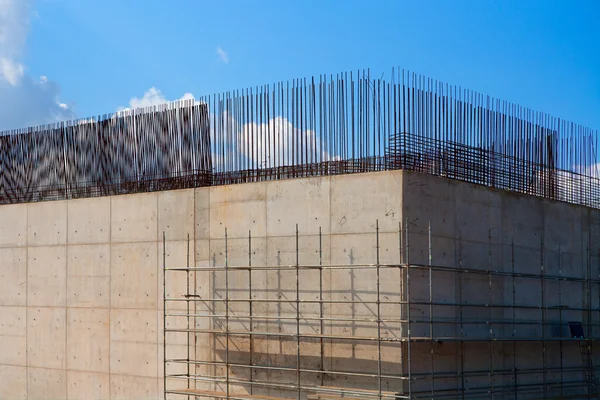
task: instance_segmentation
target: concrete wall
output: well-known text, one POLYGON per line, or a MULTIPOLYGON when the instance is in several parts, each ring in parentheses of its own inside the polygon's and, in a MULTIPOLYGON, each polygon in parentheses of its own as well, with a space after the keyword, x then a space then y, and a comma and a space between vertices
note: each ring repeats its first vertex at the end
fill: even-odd
MULTIPOLYGON (((474 268, 515 269, 539 274, 542 253, 546 272, 557 274, 560 259, 561 273, 584 277, 589 263, 597 271, 600 214, 594 210, 497 191, 436 177, 398 171, 338 176, 56 202, 1 206, 0 216, 0 398, 113 398, 162 398, 163 345, 162 320, 162 231, 166 236, 166 262, 169 267, 187 264, 188 233, 190 238, 190 266, 224 265, 226 227, 228 265, 258 265, 296 264, 296 223, 299 231, 299 260, 301 264, 373 264, 376 258, 375 221, 379 221, 381 263, 398 263, 402 257, 398 231, 400 223, 408 219, 410 262, 428 263, 429 228, 431 224, 433 264, 474 268), (252 247, 248 252, 250 230, 252 247)), ((457 278, 455 274, 438 273, 432 278, 439 301, 454 302, 461 298, 473 302, 490 298, 504 304, 512 304, 512 282, 494 282, 492 293, 488 291, 488 279, 457 278)), ((323 276, 326 298, 375 299, 373 272, 328 271, 323 276)), ((376 346, 325 341, 327 367, 376 370, 376 346)), ((255 272, 252 277, 252 298, 295 299, 296 273, 255 272)), ((288 340, 256 340, 253 363, 279 363, 295 367, 296 346, 288 340)), ((541 353, 529 343, 516 348, 496 346, 493 367, 512 365, 515 351, 521 368, 541 353)), ((198 295, 211 299, 224 293, 223 274, 202 272, 195 275, 192 285, 198 295)), ((435 344, 436 370, 458 370, 461 362, 457 343, 435 344)), ((195 347, 197 358, 223 359, 224 339, 200 334, 195 347)), ((395 373, 407 367, 405 346, 385 346, 383 370, 395 373)), ((339 304, 326 306, 326 316, 373 317, 373 310, 366 306, 339 304)), ((382 273, 382 291, 390 300, 399 299, 403 280, 398 270, 382 273)), ((295 303, 256 304, 252 312, 267 316, 296 316, 295 303)), ((325 330, 331 334, 373 335, 373 325, 328 323, 325 330)), ((305 382, 338 386, 373 387, 374 382, 305 375, 305 382)), ((413 347, 412 368, 427 373, 430 367, 430 343, 413 347)), ((586 305, 579 286, 562 283, 560 304, 586 305)), ((248 298, 247 272, 231 272, 229 286, 233 296, 248 298)), ((186 334, 172 334, 168 339, 167 357, 186 357, 186 334)), ((252 329, 271 332, 295 332, 295 324, 258 319, 252 329)), ((428 298, 428 275, 411 275, 411 299, 428 298)), ((538 286, 517 282, 517 300, 530 303, 540 300, 538 286)), ((301 348, 303 365, 320 366, 319 345, 309 342, 301 348)), ((302 298, 314 298, 318 275, 304 271, 300 285, 302 298)), ((485 343, 473 344, 465 358, 470 368, 489 368, 490 362, 473 357, 485 343)), ((295 374, 256 371, 253 379, 295 382, 295 374)), ((185 291, 185 274, 167 281, 167 294, 178 297, 185 291)), ((229 343, 239 362, 248 362, 248 342, 241 339, 229 343)), ((198 303, 196 311, 224 312, 221 302, 198 303)), ((570 364, 580 365, 577 344, 559 349, 571 355, 570 364)), ((390 323, 384 332, 396 337, 406 331, 399 323, 390 323)), ((557 287, 547 286, 545 304, 557 302, 557 287)), ((196 319, 197 328, 214 327, 220 320, 196 319)), ((520 326, 517 335, 535 335, 535 324, 520 326)), ((436 388, 457 386, 456 379, 436 380, 436 388)), ((581 319, 581 312, 561 311, 563 320, 581 319)), ((414 326, 413 334, 429 335, 427 324, 414 326)), ((389 306, 382 315, 402 315, 398 306, 389 306)), ((304 305, 303 316, 318 315, 318 310, 304 305)), ((444 328, 433 335, 455 335, 455 328, 444 328)), ((472 311, 474 317, 490 318, 487 310, 472 311)), ((301 330, 314 331, 316 322, 304 322, 301 330)), ((239 304, 231 312, 248 313, 247 305, 239 304)), ((279 391, 254 389, 255 393, 282 395, 279 391)), ((232 370, 231 375, 244 377, 248 370, 232 370)), ((402 390, 396 383, 384 382, 390 390, 402 390)), ((539 320, 539 313, 516 318, 539 320)), ((599 293, 594 293, 592 307, 598 307, 599 293)), ((489 385, 489 381, 469 383, 475 387, 489 385)), ((456 317, 455 309, 437 311, 456 317)), ((197 372, 216 372, 201 366, 197 372)), ((416 308, 426 319, 428 310, 416 308)), ((170 325, 183 327, 173 318, 170 325)), ((548 354, 559 351, 549 345, 548 354)), ((509 385, 511 376, 500 383, 509 385)))
MULTIPOLYGON (((444 266, 527 274, 599 279, 600 263, 600 210, 591 209, 510 192, 498 191, 457 181, 412 173, 404 173, 403 213, 409 224, 410 263, 428 264, 430 242, 432 250, 432 264, 444 266)), ((491 343, 471 342, 457 343, 423 344, 413 347, 414 352, 424 354, 416 369, 428 374, 431 370, 430 350, 436 359, 434 371, 454 370, 467 369, 489 370, 543 368, 551 372, 508 374, 496 378, 466 377, 464 384, 469 387, 506 386, 509 392, 514 384, 547 384, 546 396, 583 392, 571 388, 562 393, 555 383, 582 380, 581 372, 561 373, 549 369, 581 368, 582 362, 578 342, 562 342, 557 339, 571 338, 567 321, 580 321, 586 329, 588 313, 594 328, 585 336, 598 338, 600 292, 598 283, 592 284, 589 298, 585 282, 547 280, 525 277, 497 276, 433 272, 433 300, 441 303, 484 304, 509 306, 504 308, 463 307, 461 315, 458 307, 434 307, 434 317, 449 317, 457 320, 514 321, 518 324, 474 324, 434 326, 433 336, 444 337, 460 336, 460 328, 466 338, 489 336, 490 332, 500 341, 491 343), (517 338, 518 342, 503 342, 503 338, 517 338), (512 304, 529 308, 511 308, 512 304), (580 309, 597 310, 590 313, 580 309)), ((424 271, 411 276, 412 299, 429 301, 429 275, 424 271)), ((413 324, 413 335, 429 336, 430 329, 427 323, 413 324)), ((436 382, 436 387, 460 387, 460 380, 443 379, 436 382)), ((429 316, 429 306, 416 306, 414 312, 426 320, 429 316)), ((421 386, 427 387, 431 381, 423 380, 421 386)))
POLYGON ((182 254, 185 260, 186 236, 194 231, 194 190, 184 191, 5 206, 0 207, 0 279, 2 283, 0 294, 0 398, 22 399, 109 398, 158 398, 161 391, 162 357, 162 231, 169 233, 168 248, 171 262, 182 254))

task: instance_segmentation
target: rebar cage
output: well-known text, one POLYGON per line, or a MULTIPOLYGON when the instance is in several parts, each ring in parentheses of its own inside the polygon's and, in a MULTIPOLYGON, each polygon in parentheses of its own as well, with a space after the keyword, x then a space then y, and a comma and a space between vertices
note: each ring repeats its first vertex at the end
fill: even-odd
POLYGON ((484 261, 471 265, 461 256, 462 240, 456 237, 457 260, 438 260, 430 226, 427 243, 409 243, 409 223, 400 224, 397 234, 381 234, 377 222, 367 248, 372 250, 372 264, 328 264, 321 232, 299 234, 298 226, 282 252, 277 251, 277 265, 266 265, 249 231, 246 250, 238 238, 232 247, 225 228, 222 246, 217 249, 224 263, 189 265, 164 265, 164 376, 165 398, 279 399, 418 399, 422 398, 481 399, 597 398, 598 394, 592 351, 600 334, 600 265, 593 265, 589 247, 586 251, 584 265, 576 265, 560 251, 549 269, 541 239, 538 266, 519 256, 514 243, 507 247, 509 261, 500 266, 484 261), (414 263, 411 249, 425 249, 426 262, 414 263))
POLYGON ((323 175, 343 174, 404 168, 593 207, 600 207, 600 160, 597 131, 455 86, 402 70, 392 70, 391 80, 371 78, 369 71, 300 79, 157 106, 39 127, 0 132, 0 204, 99 196, 323 175))

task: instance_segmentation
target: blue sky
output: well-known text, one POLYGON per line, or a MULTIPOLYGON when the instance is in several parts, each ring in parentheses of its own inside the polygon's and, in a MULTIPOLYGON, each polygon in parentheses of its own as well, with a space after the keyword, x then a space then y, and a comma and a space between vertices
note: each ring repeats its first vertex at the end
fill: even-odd
POLYGON ((363 1, 287 1, 101 0, 0 0, 0 130, 65 119, 113 112, 119 108, 237 89, 292 78, 367 68, 376 76, 390 77, 391 66, 403 68, 555 115, 600 130, 600 0, 551 1, 363 1))

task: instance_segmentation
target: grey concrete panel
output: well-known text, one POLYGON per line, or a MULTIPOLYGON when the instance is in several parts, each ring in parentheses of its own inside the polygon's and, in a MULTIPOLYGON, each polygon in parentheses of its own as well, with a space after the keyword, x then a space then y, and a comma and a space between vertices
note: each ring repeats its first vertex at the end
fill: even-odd
POLYGON ((29 247, 28 249, 27 306, 66 306, 67 246, 54 246, 52 247, 29 247))
POLYGON ((27 345, 26 336, 8 336, 0 335, 0 364, 23 366, 27 365, 26 353, 27 345))
POLYGON ((195 253, 195 259, 196 263, 203 262, 208 262, 210 259, 210 241, 205 239, 196 240, 194 245, 195 253))
POLYGON ((67 244, 67 201, 54 201, 48 202, 31 203, 27 205, 28 237, 28 246, 39 246, 62 245, 67 244))
POLYGON ((153 241, 158 240, 158 193, 144 193, 146 194, 127 195, 111 197, 111 241, 116 242, 124 242, 153 241))
POLYGON ((142 400, 149 399, 155 399, 160 397, 157 391, 158 389, 158 379, 145 377, 120 375, 116 374, 111 374, 110 381, 110 400, 125 400, 138 399, 142 400))
POLYGON ((254 236, 259 237, 266 235, 266 201, 267 197, 266 190, 267 186, 266 183, 258 183, 251 185, 235 185, 216 187, 210 188, 210 238, 223 238, 226 226, 228 229, 228 236, 231 238, 243 238, 248 236, 248 230, 252 230, 254 236))
POLYGON ((0 305, 9 305, 22 306, 26 305, 27 283, 27 248, 2 248, 0 251, 0 259, 2 264, 0 270, 0 279, 2 282, 2 290, 0 290, 0 305))
POLYGON ((110 398, 110 392, 109 388, 110 384, 110 378, 109 374, 74 371, 67 371, 67 400, 104 400, 110 398))
MULTIPOLYGON (((455 217, 456 228, 460 233, 461 240, 470 241, 474 241, 484 243, 489 243, 497 245, 502 243, 503 239, 502 216, 503 208, 484 203, 459 202, 457 198, 456 204, 455 217)), ((432 227, 435 233, 435 221, 432 227)))
POLYGON ((267 182, 267 236, 294 236, 297 223, 302 234, 317 234, 320 226, 324 235, 328 234, 330 226, 330 180, 326 178, 306 178, 308 179, 275 181, 267 182))
POLYGON ((513 242, 517 245, 524 247, 539 248, 541 240, 540 233, 544 227, 544 216, 543 207, 541 207, 541 200, 533 197, 511 193, 506 193, 503 199, 503 242, 506 244, 513 242))
POLYGON ((223 239, 225 236, 225 230, 227 227, 227 233, 229 238, 246 238, 250 229, 254 237, 264 237, 266 234, 266 201, 252 201, 240 202, 223 203, 211 204, 210 215, 210 235, 211 239, 223 239))
POLYGON ((95 372, 109 372, 109 344, 110 340, 109 319, 109 310, 105 309, 83 309, 69 308, 67 311, 67 370, 73 370, 95 372))
POLYGON ((407 255, 409 263, 421 265, 434 265, 439 266, 454 267, 458 261, 461 244, 457 239, 438 236, 432 233, 430 242, 429 233, 419 233, 409 231, 408 243, 404 231, 400 239, 396 239, 399 243, 395 246, 401 249, 402 257, 398 256, 399 259, 406 260, 407 255))
POLYGON ((67 398, 66 371, 64 370, 56 369, 36 368, 28 367, 28 398, 38 399, 59 400, 67 398))
POLYGON ((195 235, 195 239, 209 239, 210 235, 210 188, 198 188, 194 190, 194 215, 195 235))
POLYGON ((3 205, 0 209, 0 247, 14 247, 25 246, 27 243, 27 204, 18 204, 14 205, 3 205))
POLYGON ((68 240, 69 244, 82 244, 107 243, 110 239, 110 203, 111 201, 109 197, 102 197, 98 198, 94 198, 73 200, 68 203, 68 240))
POLYGON ((111 341, 110 348, 110 368, 111 374, 118 374, 139 376, 148 377, 158 377, 158 357, 159 349, 157 343, 146 343, 124 342, 111 341))
POLYGON ((574 253, 582 252, 587 244, 582 244, 582 231, 581 208, 576 206, 558 202, 543 201, 544 223, 544 245, 546 249, 557 251, 560 247, 562 251, 574 253))
POLYGON ((385 174, 369 173, 364 174, 332 176, 331 181, 330 207, 331 211, 331 234, 365 233, 374 231, 376 220, 379 220, 380 232, 397 232, 399 222, 402 220, 402 192, 403 176, 401 171, 391 171, 385 174))
POLYGON ((25 367, 10 365, 0 365, 0 398, 15 400, 24 400, 28 398, 27 385, 27 368, 25 367))
POLYGON ((195 208, 194 199, 194 191, 190 190, 178 190, 176 191, 166 191, 158 193, 158 224, 159 238, 161 239, 164 231, 167 240, 187 240, 188 233, 193 240, 194 232, 194 212, 195 208))
POLYGON ((403 180, 403 214, 404 212, 403 223, 407 218, 411 223, 408 229, 418 233, 424 233, 428 230, 429 221, 436 221, 435 230, 437 235, 448 237, 455 237, 454 220, 454 211, 456 200, 456 193, 458 189, 456 181, 405 171, 402 172, 403 180))
POLYGON ((116 244, 111 247, 111 308, 129 308, 156 309, 158 305, 158 275, 160 270, 157 261, 157 242, 152 243, 116 244))
MULTIPOLYGON (((188 347, 185 343, 183 345, 175 344, 170 344, 174 342, 168 341, 166 348, 166 353, 167 359, 186 359, 188 356, 188 348, 190 352, 190 358, 193 358, 193 346, 188 347)), ((171 364, 167 374, 187 374, 187 366, 182 363, 178 364, 171 364)), ((164 358, 163 349, 161 346, 158 353, 158 377, 162 379, 164 375, 163 362, 164 358)), ((169 388, 173 388, 177 387, 182 388, 187 388, 188 383, 184 380, 180 380, 178 381, 170 381, 169 388), (179 382, 180 386, 175 385, 179 382)))
POLYGON ((27 322, 26 317, 26 307, 0 306, 0 364, 5 364, 27 366, 26 353, 26 326, 27 322))
POLYGON ((162 319, 162 312, 158 316, 156 310, 118 309, 113 308, 110 312, 110 337, 111 341, 129 342, 136 343, 157 343, 158 336, 162 337, 162 333, 158 334, 157 328, 158 318, 162 319))
MULTIPOLYGON (((377 243, 375 233, 332 235, 330 239, 331 243, 331 252, 330 259, 332 264, 337 265, 341 264, 360 265, 375 265, 377 261, 377 243)), ((396 264, 400 262, 400 246, 398 232, 392 232, 390 233, 380 233, 379 238, 379 252, 380 264, 396 264)))
POLYGON ((225 266, 225 257, 227 252, 229 266, 249 266, 249 257, 252 257, 252 265, 265 265, 266 259, 266 248, 267 242, 264 237, 252 237, 252 250, 250 255, 248 247, 249 247, 248 232, 245 238, 232 238, 227 240, 227 247, 224 239, 214 239, 210 241, 210 266, 225 266))
POLYGON ((210 202, 211 206, 215 204, 224 203, 244 202, 253 201, 265 201, 267 198, 266 193, 267 183, 263 182, 259 182, 248 185, 234 185, 216 186, 210 188, 210 202))
POLYGON ((108 308, 110 299, 110 245, 84 245, 82 246, 69 246, 67 252, 68 259, 67 276, 67 306, 73 307, 108 308))
MULTIPOLYGON (((330 235, 313 235, 307 236, 303 235, 298 237, 298 259, 299 265, 325 265, 329 265, 330 247, 330 235)), ((276 266, 296 265, 296 235, 292 236, 267 237, 267 265, 276 266)))
MULTIPOLYGON (((192 238, 190 241, 166 241, 163 249, 163 243, 160 243, 158 247, 159 272, 158 277, 158 298, 163 299, 163 260, 168 268, 178 268, 195 267, 195 261, 194 242, 192 238)), ((168 275, 166 284, 167 288, 167 297, 173 298, 177 297, 181 298, 186 294, 188 281, 188 275, 184 272, 173 272, 168 275)), ((171 309, 177 309, 182 310, 186 308, 185 302, 176 303, 172 301, 169 305, 171 309)), ((190 284, 190 294, 194 292, 193 272, 189 274, 190 284)), ((163 303, 161 300, 158 305, 159 310, 163 308, 163 303)))
POLYGON ((47 368, 66 369, 66 308, 34 308, 32 307, 28 309, 27 318, 27 360, 28 366, 47 368))

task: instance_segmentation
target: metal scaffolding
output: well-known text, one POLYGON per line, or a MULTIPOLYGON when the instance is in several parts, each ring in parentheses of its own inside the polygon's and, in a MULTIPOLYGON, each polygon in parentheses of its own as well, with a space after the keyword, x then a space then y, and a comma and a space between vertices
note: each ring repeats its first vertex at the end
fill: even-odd
POLYGON ((539 266, 519 262, 513 243, 505 247, 511 259, 499 267, 494 264, 490 250, 487 262, 465 266, 460 235, 455 240, 457 251, 453 266, 434 260, 436 239, 429 226, 426 243, 415 243, 407 222, 397 227, 397 263, 383 262, 380 243, 381 235, 378 221, 372 236, 375 257, 372 264, 335 264, 326 262, 321 228, 318 233, 318 263, 302 264, 301 237, 296 225, 294 263, 287 265, 260 264, 249 233, 247 263, 233 265, 227 229, 224 233, 223 264, 189 266, 189 247, 187 266, 167 266, 164 256, 164 398, 279 399, 403 399, 440 398, 456 399, 593 398, 598 397, 593 351, 600 332, 600 265, 593 266, 590 248, 586 249, 581 277, 564 259, 561 249, 552 269, 548 268, 542 239, 539 266), (413 263, 410 252, 424 248, 427 262, 413 263))

